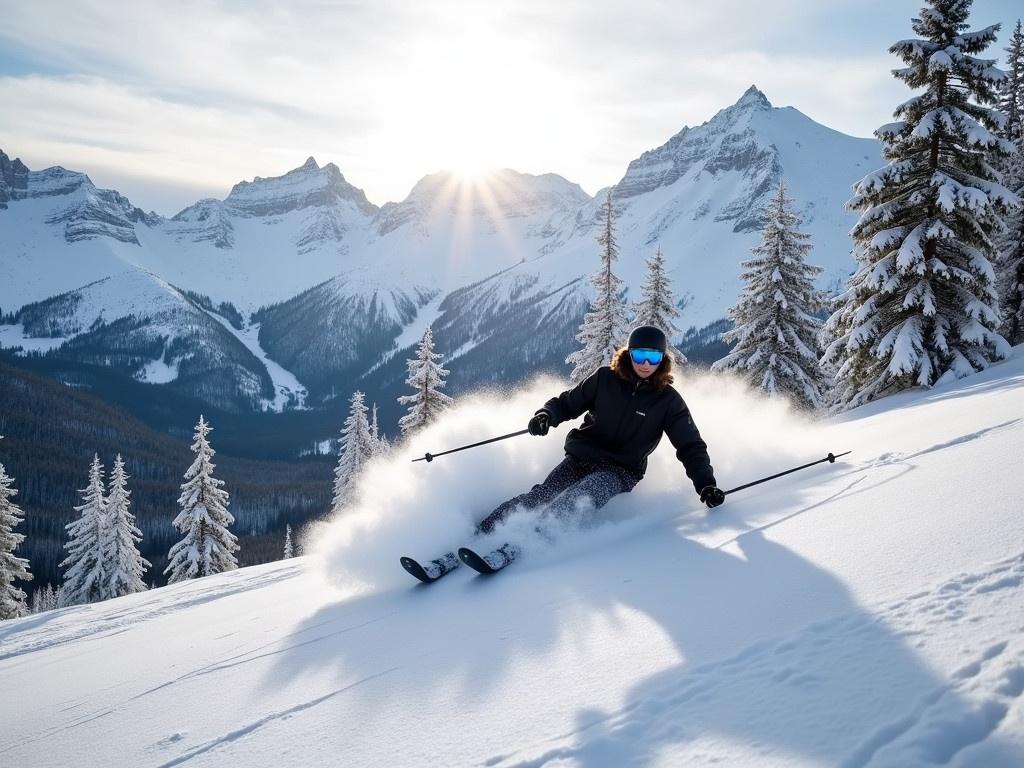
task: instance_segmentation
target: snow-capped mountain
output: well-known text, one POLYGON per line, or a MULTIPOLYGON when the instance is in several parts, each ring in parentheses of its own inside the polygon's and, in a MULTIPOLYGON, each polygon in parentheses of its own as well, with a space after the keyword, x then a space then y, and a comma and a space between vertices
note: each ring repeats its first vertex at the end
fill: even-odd
MULTIPOLYGON (((21 308, 14 329, 26 340, 42 338, 65 359, 115 367, 138 379, 163 384, 197 396, 227 410, 236 410, 239 406, 257 410, 275 398, 274 383, 264 365, 201 296, 189 296, 153 274, 135 267, 77 289, 21 308)), ((7 345, 19 343, 15 336, 8 334, 7 345)))
MULTIPOLYGON (((852 269, 848 231, 857 217, 845 211, 851 183, 882 164, 877 140, 852 138, 820 125, 791 107, 774 108, 760 91, 752 86, 740 100, 700 126, 683 129, 666 143, 631 162, 624 177, 611 190, 617 213, 617 235, 620 251, 619 275, 631 286, 638 286, 643 279, 644 261, 659 245, 665 254, 677 292, 687 300, 682 324, 701 327, 723 316, 740 292, 740 263, 759 240, 760 212, 780 180, 785 179, 815 249, 808 260, 826 268, 820 283, 827 288, 843 283, 852 269)), ((595 218, 603 197, 601 192, 580 212, 573 232, 564 235, 565 244, 550 256, 565 277, 576 273, 575 264, 594 253, 595 218)))
POLYGON ((376 228, 379 236, 383 237, 407 224, 417 233, 428 236, 439 227, 444 228, 453 219, 467 217, 483 219, 493 232, 510 220, 540 217, 539 226, 528 227, 519 234, 529 237, 549 237, 561 218, 573 214, 591 198, 578 186, 555 174, 533 176, 504 169, 491 173, 485 183, 464 181, 446 172, 429 175, 416 184, 406 199, 400 203, 389 203, 381 209, 376 228))
POLYGON ((114 191, 98 189, 85 174, 54 167, 38 172, 31 172, 17 159, 13 163, 0 151, 0 203, 5 209, 11 201, 51 198, 57 203, 49 207, 44 223, 55 227, 69 244, 84 240, 104 237, 123 242, 138 245, 134 225, 138 222, 153 223, 159 220, 154 214, 148 215, 130 203, 127 198, 114 191))
POLYGON ((209 242, 221 250, 235 247, 235 220, 240 219, 261 219, 265 221, 301 211, 293 244, 299 255, 307 253, 318 245, 341 244, 353 220, 361 222, 376 213, 377 208, 368 201, 361 190, 349 184, 335 164, 328 164, 321 169, 312 156, 301 166, 280 177, 268 179, 257 177, 251 182, 239 182, 224 201, 212 199, 202 200, 177 214, 165 225, 165 230, 178 241, 209 242))
POLYGON ((436 294, 430 290, 413 285, 406 288, 386 287, 378 280, 363 282, 361 273, 348 273, 307 290, 289 301, 258 311, 253 319, 260 324, 259 343, 271 357, 309 386, 321 392, 348 396, 350 392, 341 382, 357 380, 366 371, 367 361, 379 360, 380 350, 389 348, 405 327, 414 321, 418 313, 436 294))
MULTIPOLYGON (((404 202, 384 206, 376 217, 370 235, 358 251, 352 246, 348 269, 335 279, 258 313, 261 343, 275 359, 292 361, 296 375, 314 391, 323 394, 345 393, 345 385, 372 371, 373 381, 352 386, 375 390, 401 384, 405 376, 404 356, 386 366, 400 350, 419 342, 419 336, 406 338, 403 331, 415 327, 420 335, 430 323, 443 338, 438 348, 450 357, 460 356, 459 386, 476 384, 481 378, 467 374, 464 356, 498 332, 505 350, 497 357, 486 345, 479 351, 493 363, 484 380, 490 381, 521 377, 527 356, 543 366, 564 345, 549 332, 537 340, 545 352, 530 354, 525 350, 538 327, 523 315, 523 304, 534 304, 557 288, 550 277, 526 265, 551 244, 588 198, 578 186, 554 174, 534 176, 507 170, 493 174, 486 184, 463 181, 444 172, 421 179, 404 202), (468 297, 486 294, 486 299, 474 301, 468 297)), ((586 301, 581 300, 566 326, 549 329, 571 342, 573 324, 578 325, 586 301)))
MULTIPOLYGON (((39 172, 15 173, 20 160, 4 164, 14 182, 25 177, 24 189, 5 181, 10 200, 0 215, 0 240, 11 257, 0 263, 0 307, 8 310, 80 287, 136 265, 175 285, 236 304, 244 312, 289 298, 344 271, 347 240, 364 240, 376 212, 361 191, 348 184, 335 165, 320 167, 313 160, 280 177, 239 183, 224 201, 202 200, 170 219, 144 213, 116 192, 97 190, 86 175, 54 168, 39 172)), ((0 163, 8 160, 0 151, 0 163)))
POLYGON ((235 185, 225 201, 225 205, 231 212, 240 216, 263 217, 285 214, 296 210, 312 208, 351 208, 371 217, 378 209, 367 200, 363 191, 349 184, 336 166, 330 163, 320 168, 313 157, 309 157, 302 166, 280 177, 266 179, 257 176, 252 182, 241 182, 235 185))
POLYGON ((12 161, 0 150, 0 307, 9 312, 27 304, 60 294, 122 271, 134 264, 141 251, 137 232, 160 223, 160 216, 145 213, 116 191, 98 189, 85 174, 54 167, 41 171, 29 171, 19 159, 12 161))
POLYGON ((847 233, 855 218, 843 208, 852 183, 881 164, 877 141, 847 137, 814 122, 792 107, 776 108, 754 87, 703 125, 686 129, 630 163, 621 181, 592 199, 574 183, 554 174, 537 176, 505 170, 477 183, 438 172, 419 181, 405 200, 376 207, 331 164, 320 167, 313 158, 285 175, 238 183, 224 200, 201 200, 170 219, 144 213, 116 192, 97 190, 85 176, 57 168, 34 172, 0 154, 0 240, 6 252, 0 268, 0 306, 6 313, 138 266, 173 285, 236 307, 245 321, 258 319, 259 331, 248 328, 252 351, 278 363, 308 387, 313 401, 359 388, 372 394, 402 384, 402 351, 418 340, 411 331, 435 323, 435 339, 457 387, 518 378, 542 368, 555 371, 575 345, 573 339, 590 295, 589 275, 597 268, 597 211, 608 190, 615 201, 620 259, 616 268, 634 299, 644 276, 644 261, 658 246, 664 251, 684 311, 682 326, 702 327, 723 317, 740 290, 740 263, 758 241, 758 212, 779 180, 784 177, 816 246, 810 260, 825 267, 823 286, 839 286, 852 269, 847 233))
POLYGON ((770 110, 771 106, 764 94, 752 86, 735 105, 724 110, 702 129, 692 129, 685 127, 662 146, 646 152, 630 163, 625 176, 615 187, 615 198, 622 200, 647 194, 659 188, 671 186, 692 171, 714 173, 737 169, 754 182, 747 188, 754 193, 765 182, 770 183, 773 178, 781 175, 782 169, 772 148, 759 141, 756 133, 750 124, 751 118, 758 113, 770 110))
MULTIPOLYGON (((435 341, 451 366, 454 386, 519 378, 541 367, 557 368, 575 345, 574 337, 590 293, 587 278, 597 265, 597 213, 603 194, 587 200, 578 187, 556 176, 531 177, 506 171, 486 186, 469 185, 443 174, 424 178, 403 203, 385 205, 378 214, 375 234, 364 248, 378 269, 446 297, 436 308, 435 341), (555 301, 560 311, 552 313, 544 306, 555 301)), ((621 255, 617 271, 635 291, 643 279, 646 258, 659 245, 666 254, 678 293, 685 303, 683 322, 699 327, 722 317, 740 291, 740 263, 758 241, 759 211, 778 182, 785 176, 816 247, 812 260, 826 268, 821 282, 830 288, 842 284, 851 269, 847 231, 855 217, 844 210, 850 183, 881 163, 877 141, 850 138, 819 125, 792 108, 774 109, 761 92, 752 87, 740 100, 703 125, 683 130, 663 145, 631 163, 623 179, 611 189, 617 212, 617 233, 621 255)), ((321 305, 308 305, 308 314, 281 312, 292 322, 319 336, 317 348, 326 348, 337 327, 315 321, 321 305)), ((321 356, 314 359, 319 379, 345 381, 352 373, 321 356)), ((401 367, 372 367, 380 388, 401 382, 401 367)))

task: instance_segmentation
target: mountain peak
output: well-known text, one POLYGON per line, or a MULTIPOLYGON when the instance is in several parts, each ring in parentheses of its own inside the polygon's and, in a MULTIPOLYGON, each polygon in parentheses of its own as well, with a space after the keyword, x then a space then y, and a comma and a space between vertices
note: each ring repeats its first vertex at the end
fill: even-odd
POLYGON ((0 149, 0 209, 5 209, 8 201, 26 196, 29 169, 17 158, 13 161, 0 149))
POLYGON ((330 162, 321 168, 311 155, 303 165, 293 169, 280 176, 267 178, 256 176, 252 182, 242 181, 234 186, 225 201, 231 211, 252 216, 275 215, 312 206, 334 206, 341 200, 349 200, 367 215, 373 215, 378 208, 367 201, 363 192, 346 181, 337 166, 330 162))
POLYGON ((381 237, 413 220, 423 233, 428 230, 428 220, 437 217, 472 215, 491 222, 490 227, 498 220, 543 216, 545 220, 553 216, 565 216, 575 212, 591 199, 578 185, 554 173, 537 175, 521 172, 508 168, 493 169, 480 178, 468 179, 448 170, 437 171, 421 178, 402 202, 385 204, 378 219, 377 234, 381 237))
POLYGON ((736 103, 736 107, 747 106, 761 108, 773 108, 770 102, 763 92, 758 89, 755 85, 751 85, 736 103))

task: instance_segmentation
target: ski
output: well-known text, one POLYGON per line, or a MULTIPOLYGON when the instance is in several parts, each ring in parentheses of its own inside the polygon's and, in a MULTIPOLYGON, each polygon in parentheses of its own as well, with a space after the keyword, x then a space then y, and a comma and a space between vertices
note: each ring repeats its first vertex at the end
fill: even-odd
POLYGON ((400 558, 400 563, 405 570, 420 581, 428 584, 436 581, 459 566, 460 562, 454 552, 449 552, 444 555, 431 561, 425 566, 410 557, 404 556, 400 558))
POLYGON ((458 554, 461 561, 474 570, 481 574, 490 575, 498 572, 516 559, 520 553, 520 547, 507 543, 483 556, 478 554, 472 549, 465 547, 459 549, 458 554))

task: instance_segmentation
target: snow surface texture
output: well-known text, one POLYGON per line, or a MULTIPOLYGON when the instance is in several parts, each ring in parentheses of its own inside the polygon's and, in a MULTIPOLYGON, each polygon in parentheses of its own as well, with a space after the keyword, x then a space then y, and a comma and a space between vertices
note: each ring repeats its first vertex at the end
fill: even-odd
POLYGON ((600 512, 604 524, 544 544, 511 522, 502 533, 525 544, 524 554, 502 574, 487 580, 461 568, 432 586, 418 586, 399 568, 398 555, 434 556, 467 538, 478 515, 538 480, 558 459, 567 424, 543 438, 525 436, 414 465, 408 459, 517 428, 560 383, 542 380, 527 391, 486 395, 458 406, 405 451, 378 465, 366 478, 363 500, 304 542, 316 554, 77 608, 58 610, 0 624, 0 686, 11 695, 0 704, 0 757, 5 765, 152 766, 400 765, 601 767, 690 765, 999 768, 1024 765, 1024 524, 1019 464, 1024 442, 1024 347, 1012 359, 974 376, 924 392, 906 392, 822 423, 810 424, 744 390, 686 378, 679 384, 710 447, 719 482, 726 488, 833 451, 852 449, 851 455, 731 496, 713 513, 701 508, 666 443, 659 448, 641 485, 600 512))

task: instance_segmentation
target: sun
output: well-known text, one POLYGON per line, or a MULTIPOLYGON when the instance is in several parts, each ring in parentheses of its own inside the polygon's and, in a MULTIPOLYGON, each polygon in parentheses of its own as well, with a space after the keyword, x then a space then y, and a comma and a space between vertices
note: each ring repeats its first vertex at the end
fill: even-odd
POLYGON ((486 144, 484 137, 489 137, 493 132, 489 130, 487 125, 469 115, 461 115, 458 121, 460 130, 451 130, 436 146, 440 151, 437 160, 438 166, 463 182, 481 182, 495 169, 494 156, 494 148, 486 144))
POLYGON ((389 93, 388 103, 395 112, 392 123, 405 129, 400 142, 433 169, 446 171, 465 181, 481 180, 498 167, 515 167, 517 154, 528 153, 537 136, 536 120, 530 120, 531 110, 523 106, 534 102, 530 98, 537 90, 536 56, 526 54, 505 31, 504 12, 483 4, 467 4, 468 8, 437 33, 410 41, 408 55, 417 63, 389 93), (409 124, 409 115, 416 115, 413 126, 409 124))
POLYGON ((485 184, 507 168, 525 172, 547 165, 538 158, 550 156, 550 147, 564 137, 561 121, 541 117, 573 113, 576 93, 552 80, 548 49, 529 36, 510 34, 510 19, 519 18, 501 4, 467 3, 437 26, 426 25, 402 44, 402 52, 387 69, 387 84, 376 89, 388 94, 381 107, 394 162, 430 173, 445 171, 466 186, 485 184))
POLYGON ((456 181, 462 184, 477 185, 485 183, 497 168, 483 161, 467 160, 461 160, 446 165, 445 170, 452 174, 456 181))

